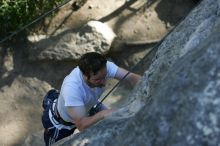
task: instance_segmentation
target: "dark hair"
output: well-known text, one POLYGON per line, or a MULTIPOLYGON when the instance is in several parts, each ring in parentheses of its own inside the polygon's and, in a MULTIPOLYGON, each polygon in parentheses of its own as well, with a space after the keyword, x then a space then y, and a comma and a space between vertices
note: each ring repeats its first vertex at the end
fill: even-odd
POLYGON ((101 69, 105 67, 106 67, 106 63, 107 61, 105 57, 98 53, 94 52, 90 52, 85 54, 80 58, 78 65, 83 74, 89 78, 91 74, 96 75, 97 72, 101 69))

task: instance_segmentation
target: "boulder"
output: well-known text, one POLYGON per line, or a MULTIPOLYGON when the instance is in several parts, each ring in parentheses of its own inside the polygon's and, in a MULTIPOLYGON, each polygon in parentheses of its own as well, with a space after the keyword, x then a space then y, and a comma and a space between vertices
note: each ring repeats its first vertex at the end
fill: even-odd
POLYGON ((106 54, 109 51, 111 43, 115 37, 116 36, 112 29, 105 24, 101 22, 97 21, 89 21, 87 24, 80 28, 72 30, 67 30, 60 33, 55 36, 48 38, 41 39, 44 37, 37 38, 33 36, 29 36, 29 40, 33 42, 32 47, 30 47, 29 52, 29 59, 30 61, 49 60, 58 61, 63 60, 61 61, 68 60, 76 60, 80 58, 84 53, 89 52, 97 52, 102 54, 106 54))

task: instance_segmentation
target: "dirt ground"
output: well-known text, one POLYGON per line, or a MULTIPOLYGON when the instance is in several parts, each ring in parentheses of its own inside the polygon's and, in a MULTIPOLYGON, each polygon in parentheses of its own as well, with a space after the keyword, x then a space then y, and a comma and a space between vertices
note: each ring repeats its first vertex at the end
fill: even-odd
MULTIPOLYGON (((37 28, 41 29, 31 34, 38 35, 44 35, 53 36, 64 30, 78 28, 90 20, 98 20, 108 24, 114 31, 117 35, 118 39, 127 44, 126 46, 119 46, 122 48, 111 48, 113 49, 108 55, 117 64, 128 69, 135 65, 148 51, 149 48, 152 48, 152 42, 157 42, 162 38, 192 9, 195 4, 192 0, 172 0, 168 1, 164 0, 126 0, 113 0, 107 1, 89 0, 77 11, 73 11, 71 4, 75 1, 72 1, 65 6, 59 9, 58 13, 52 18, 47 18, 43 26, 39 24, 37 28), (116 53, 113 52, 118 49, 119 51, 116 53)), ((27 137, 28 135, 39 132, 43 129, 40 121, 42 111, 41 104, 42 99, 47 90, 53 87, 59 89, 63 79, 72 69, 74 63, 65 61, 55 62, 32 62, 28 61, 28 54, 27 49, 30 42, 22 41, 16 41, 5 46, 1 46, 0 51, 1 54, 0 59, 1 68, 0 66, 0 105, 1 109, 0 114, 0 145, 21 145, 27 137)), ((114 93, 104 102, 111 107, 118 106, 117 101, 128 94, 127 90, 121 90, 121 92, 114 93)), ((116 81, 112 81, 108 83, 108 87, 110 87, 116 83, 116 81)), ((43 143, 34 141, 36 142, 29 145, 39 145, 43 143)), ((146 69, 142 67, 141 72, 143 73, 146 69)))

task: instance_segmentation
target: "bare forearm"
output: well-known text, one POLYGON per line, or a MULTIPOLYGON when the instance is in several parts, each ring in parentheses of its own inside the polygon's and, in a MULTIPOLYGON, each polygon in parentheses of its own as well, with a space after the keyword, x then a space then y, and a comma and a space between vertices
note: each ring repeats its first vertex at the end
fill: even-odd
POLYGON ((136 85, 139 80, 140 80, 141 76, 137 74, 131 73, 130 72, 128 76, 127 79, 128 77, 127 81, 132 85, 136 85))
POLYGON ((75 122, 76 126, 77 127, 79 131, 81 131, 96 123, 104 118, 108 113, 112 112, 112 110, 104 110, 100 112, 99 112, 93 116, 88 117, 84 117, 76 120, 75 122))
MULTIPOLYGON (((126 76, 125 80, 130 84, 134 86, 135 85, 136 85, 139 80, 140 80, 141 76, 137 74, 131 72, 126 76)), ((118 68, 117 73, 116 71, 116 76, 115 77, 120 80, 121 79, 128 73, 128 71, 122 68, 118 68)))

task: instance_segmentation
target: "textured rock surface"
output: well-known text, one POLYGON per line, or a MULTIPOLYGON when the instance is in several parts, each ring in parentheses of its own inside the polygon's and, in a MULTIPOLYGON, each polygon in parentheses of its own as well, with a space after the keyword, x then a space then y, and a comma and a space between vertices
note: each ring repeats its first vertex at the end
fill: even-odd
POLYGON ((219 94, 220 94, 219 86, 220 76, 219 78, 220 64, 220 43, 218 43, 220 36, 220 20, 219 1, 213 0, 203 0, 174 31, 164 41, 160 46, 152 63, 149 70, 145 72, 144 76, 139 84, 130 95, 130 100, 125 106, 116 113, 92 127, 81 133, 74 135, 70 138, 65 139, 56 145, 91 145, 95 146, 114 145, 145 145, 149 146, 174 145, 182 146, 189 145, 207 145, 214 146, 219 145, 220 129, 219 123, 220 117, 220 112, 219 108, 220 102, 219 94))
POLYGON ((220 37, 219 35, 220 29, 218 29, 215 34, 213 34, 203 43, 185 55, 169 69, 168 73, 163 82, 152 92, 153 98, 152 104, 143 107, 140 112, 131 119, 128 125, 125 129, 110 145, 149 145, 159 146, 163 145, 176 146, 186 146, 204 145, 215 146, 220 143, 220 128, 219 124, 220 116, 220 108, 219 110, 220 100, 219 96, 220 92, 220 78, 219 74, 220 70, 220 45, 219 41, 220 37), (133 131, 132 133, 128 133, 128 131, 133 131))
MULTIPOLYGON (((29 56, 28 50, 30 42, 27 42, 23 33, 17 36, 18 40, 11 39, 9 44, 4 45, 0 44, 0 95, 1 101, 0 105, 1 109, 0 116, 2 117, 0 121, 0 145, 22 145, 25 138, 25 145, 43 145, 42 129, 42 125, 40 121, 42 112, 41 101, 47 90, 51 88, 55 88, 59 89, 63 79, 72 69, 76 65, 74 60, 64 57, 65 53, 55 52, 56 53, 47 52, 43 55, 50 57, 40 59, 36 57, 45 49, 54 46, 65 36, 69 33, 74 33, 80 31, 79 27, 91 20, 98 20, 107 23, 116 33, 118 37, 129 44, 133 44, 133 46, 126 46, 122 49, 116 50, 114 51, 121 51, 116 55, 112 50, 107 56, 111 58, 120 66, 130 68, 139 61, 148 50, 150 45, 135 46, 133 42, 148 42, 153 40, 162 38, 177 22, 189 12, 195 3, 191 0, 162 0, 148 1, 132 0, 128 1, 120 0, 103 1, 95 0, 89 0, 82 8, 77 11, 73 12, 71 4, 75 0, 72 0, 69 4, 59 9, 55 15, 47 17, 43 27, 41 22, 30 27, 31 31, 33 27, 37 26, 37 30, 30 34, 35 36, 35 38, 29 38, 34 42, 44 43, 45 46, 41 45, 34 53, 33 49, 32 55, 34 62, 28 60, 29 56), (143 54, 142 50, 147 50, 143 54), (38 30, 39 27, 43 30, 38 30)), ((129 89, 119 88, 120 92, 114 92, 110 97, 105 100, 106 104, 116 107, 122 103, 121 97, 127 97, 129 89)), ((138 71, 141 75, 151 62, 151 57, 148 56, 145 62, 140 65, 138 71)), ((133 106, 126 115, 130 117, 129 113, 134 113, 139 110, 140 101, 134 100, 135 102, 129 106, 133 106)), ((108 83, 108 87, 114 85, 114 83, 108 83)), ((82 35, 85 31, 82 28, 82 35)), ((129 109, 123 108, 126 112, 129 109)), ((128 119, 125 114, 124 116, 124 117, 128 119)))
POLYGON ((91 52, 94 51, 103 54, 107 53, 109 51, 111 43, 113 40, 115 36, 114 32, 105 24, 97 21, 89 21, 88 24, 76 30, 71 30, 67 32, 65 31, 53 37, 43 39, 34 44, 32 48, 30 48, 29 53, 29 58, 31 61, 36 60, 75 60, 79 59, 81 55, 87 52, 91 52), (65 32, 65 35, 61 37, 58 36, 65 32))
POLYGON ((219 16, 217 16, 218 8, 218 2, 213 0, 209 1, 206 0, 201 2, 201 4, 193 10, 179 26, 175 28, 175 29, 164 41, 160 46, 152 63, 148 71, 146 71, 143 80, 140 90, 137 97, 145 100, 146 98, 151 96, 151 90, 156 89, 156 86, 163 81, 163 79, 166 75, 168 70, 174 63, 178 62, 178 59, 185 55, 189 51, 195 48, 195 46, 203 42, 213 33, 213 29, 215 25, 217 19, 219 19, 219 16))

